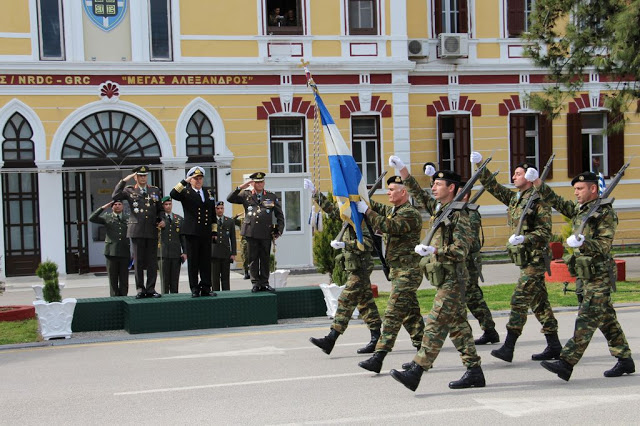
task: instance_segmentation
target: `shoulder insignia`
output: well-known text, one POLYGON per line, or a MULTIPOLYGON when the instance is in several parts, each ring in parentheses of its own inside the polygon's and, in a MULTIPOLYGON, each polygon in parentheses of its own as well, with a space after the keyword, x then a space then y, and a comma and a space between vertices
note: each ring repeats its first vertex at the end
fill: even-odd
POLYGON ((184 184, 183 186, 181 182, 179 182, 174 188, 176 191, 180 193, 184 188, 184 184))

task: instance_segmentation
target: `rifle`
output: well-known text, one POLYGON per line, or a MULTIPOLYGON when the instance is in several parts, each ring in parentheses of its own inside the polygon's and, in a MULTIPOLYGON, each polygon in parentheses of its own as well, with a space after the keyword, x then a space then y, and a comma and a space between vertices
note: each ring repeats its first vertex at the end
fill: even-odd
MULTIPOLYGON (((467 206, 467 208, 471 210, 477 210, 479 207, 476 203, 483 193, 484 193, 486 189, 484 186, 468 201, 467 206)), ((491 176, 495 178, 499 172, 499 170, 498 170, 491 174, 493 175, 491 176)))

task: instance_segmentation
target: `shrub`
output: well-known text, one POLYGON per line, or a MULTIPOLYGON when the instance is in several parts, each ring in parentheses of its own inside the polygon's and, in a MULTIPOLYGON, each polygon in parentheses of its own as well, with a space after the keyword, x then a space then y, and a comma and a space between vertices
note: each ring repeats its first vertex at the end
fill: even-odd
MULTIPOLYGON (((338 252, 330 246, 330 242, 338 235, 342 227, 342 221, 331 218, 327 215, 323 213, 323 231, 316 231, 313 235, 313 246, 314 264, 320 273, 329 275, 331 282, 334 282, 333 278, 333 274, 335 266, 335 258, 338 252)), ((328 192, 327 197, 332 199, 332 194, 328 192)))
POLYGON ((41 263, 36 270, 36 275, 44 280, 43 299, 47 302, 62 302, 59 286, 57 264, 52 261, 48 260, 41 263))

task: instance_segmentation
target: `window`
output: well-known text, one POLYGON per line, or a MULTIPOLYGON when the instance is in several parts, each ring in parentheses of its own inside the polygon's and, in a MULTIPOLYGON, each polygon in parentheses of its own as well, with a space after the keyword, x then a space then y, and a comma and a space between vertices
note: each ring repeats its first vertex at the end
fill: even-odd
POLYGON ((377 35, 377 0, 349 0, 348 5, 349 35, 377 35))
POLYGON ((283 213, 285 218, 285 232, 301 231, 302 227, 301 204, 301 191, 295 190, 286 190, 283 197, 283 191, 274 191, 281 203, 283 213))
POLYGON ((64 44, 62 0, 38 0, 37 6, 39 33, 40 60, 65 60, 64 44))
POLYGON ((187 134, 186 145, 186 153, 189 158, 189 162, 211 162, 215 153, 214 148, 213 127, 210 120, 200 111, 196 111, 190 119, 186 129, 187 134))
POLYGON ((507 27, 508 37, 513 38, 518 38, 524 33, 528 32, 530 23, 530 17, 535 0, 507 0, 506 6, 507 8, 507 27))
POLYGON ((439 150, 438 154, 440 169, 453 171, 461 176, 463 180, 469 179, 471 175, 471 168, 468 159, 470 155, 470 116, 466 114, 458 115, 438 115, 439 150))
POLYGON ((467 0, 434 0, 434 19, 436 35, 443 33, 467 33, 469 28, 468 23, 468 4, 467 0))
POLYGON ((172 45, 171 40, 172 36, 171 29, 171 17, 170 0, 149 0, 149 17, 150 39, 150 57, 152 61, 172 61, 172 45))
POLYGON ((306 158, 304 132, 304 118, 270 118, 270 137, 271 173, 298 173, 306 171, 304 160, 306 158))
POLYGON ((352 116, 351 120, 352 124, 352 154, 363 176, 368 187, 373 185, 381 173, 380 154, 381 147, 379 131, 379 116, 352 116))
MULTIPOLYGON (((510 134, 510 161, 512 168, 517 164, 525 162, 534 165, 541 173, 541 168, 545 165, 552 152, 552 124, 546 115, 536 114, 512 113, 509 118, 510 134)), ((552 169, 550 169, 547 178, 552 178, 552 169)))
POLYGON ((605 112, 598 111, 594 112, 568 113, 567 118, 568 153, 570 152, 568 164, 569 178, 585 171, 592 171, 596 173, 601 173, 606 177, 616 172, 623 165, 624 151, 624 132, 608 134, 607 129, 616 119, 605 112))
POLYGON ((266 0, 266 21, 267 34, 274 35, 303 35, 303 19, 304 15, 300 0, 266 0))

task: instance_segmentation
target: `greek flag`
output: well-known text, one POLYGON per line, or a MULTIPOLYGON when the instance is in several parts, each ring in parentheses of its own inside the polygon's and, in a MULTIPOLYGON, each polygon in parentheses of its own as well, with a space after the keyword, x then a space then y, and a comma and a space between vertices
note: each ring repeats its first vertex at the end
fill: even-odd
POLYGON ((313 91, 323 126, 325 145, 331 173, 333 191, 333 195, 338 204, 342 220, 348 222, 356 231, 359 249, 364 250, 363 236, 361 226, 363 215, 357 211, 356 202, 360 200, 369 201, 366 184, 362 176, 361 171, 322 100, 317 90, 313 91))
POLYGON ((601 196, 604 192, 606 190, 606 186, 604 177, 602 173, 600 172, 598 175, 598 182, 599 196, 601 196))

